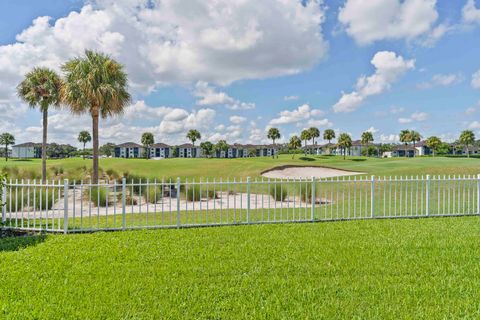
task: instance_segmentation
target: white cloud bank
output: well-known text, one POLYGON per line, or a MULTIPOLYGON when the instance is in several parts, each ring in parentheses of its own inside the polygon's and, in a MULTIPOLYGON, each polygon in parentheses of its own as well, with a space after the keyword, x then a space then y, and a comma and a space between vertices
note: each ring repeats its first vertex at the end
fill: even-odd
POLYGON ((274 118, 269 122, 269 126, 295 124, 300 127, 305 125, 319 127, 331 127, 332 123, 327 119, 320 119, 324 114, 323 110, 317 109, 312 109, 310 105, 304 104, 291 111, 289 110, 284 110, 279 113, 278 117, 274 118))
POLYGON ((394 82, 395 82, 409 70, 414 69, 415 65, 415 60, 407 60, 393 52, 389 51, 376 52, 370 63, 375 67, 375 73, 370 76, 362 76, 357 80, 355 92, 347 93, 343 93, 340 99, 333 107, 334 112, 339 113, 353 112, 353 111, 357 110, 367 97, 380 94, 389 89, 394 82))
POLYGON ((480 70, 479 70, 473 74, 472 77, 471 82, 471 86, 476 89, 480 89, 480 70))
POLYGON ((468 0, 462 10, 462 17, 464 22, 468 24, 480 23, 480 9, 477 8, 474 0, 468 0))
POLYGON ((347 0, 344 5, 339 9, 338 19, 345 29, 346 33, 350 36, 360 45, 367 45, 379 40, 397 40, 401 39, 412 40, 420 37, 428 44, 440 38, 449 28, 444 25, 435 25, 439 15, 436 9, 436 0, 347 0))
POLYGON ((227 93, 218 91, 207 83, 199 81, 196 85, 193 94, 199 99, 196 103, 201 106, 208 106, 223 105, 227 108, 233 110, 246 110, 255 108, 255 103, 250 103, 242 102, 229 96, 227 93))
POLYGON ((125 65, 133 88, 142 91, 147 91, 164 84, 193 83, 203 81, 220 85, 226 85, 240 79, 256 79, 297 73, 312 67, 325 57, 328 46, 322 35, 321 26, 324 20, 324 9, 320 0, 307 1, 305 5, 298 1, 270 0, 219 0, 214 2, 198 0, 121 0, 91 0, 78 12, 73 12, 53 22, 49 17, 40 17, 34 20, 33 24, 16 37, 17 43, 0 46, 0 100, 11 99, 15 88, 22 76, 34 66, 47 66, 57 69, 66 59, 79 55, 86 49, 99 50, 108 53, 125 65))

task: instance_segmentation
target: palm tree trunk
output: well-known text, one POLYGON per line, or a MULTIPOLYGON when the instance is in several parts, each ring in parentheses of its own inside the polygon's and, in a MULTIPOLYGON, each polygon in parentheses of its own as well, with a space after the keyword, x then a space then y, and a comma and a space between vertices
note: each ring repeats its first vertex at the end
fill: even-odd
POLYGON ((98 183, 99 166, 98 153, 99 139, 98 135, 99 115, 99 111, 98 107, 94 106, 92 109, 92 124, 93 146, 93 168, 92 181, 94 184, 98 183))
POLYGON ((43 110, 43 127, 42 148, 42 180, 45 184, 47 177, 46 167, 47 147, 47 136, 48 116, 48 111, 45 107, 43 110))
POLYGON ((414 151, 413 149, 414 153, 414 157, 416 157, 416 145, 415 141, 413 141, 414 151))
POLYGON ((5 158, 7 162, 8 160, 8 144, 6 144, 5 147, 5 158))
POLYGON ((85 161, 85 147, 86 143, 84 141, 83 148, 83 158, 85 161))

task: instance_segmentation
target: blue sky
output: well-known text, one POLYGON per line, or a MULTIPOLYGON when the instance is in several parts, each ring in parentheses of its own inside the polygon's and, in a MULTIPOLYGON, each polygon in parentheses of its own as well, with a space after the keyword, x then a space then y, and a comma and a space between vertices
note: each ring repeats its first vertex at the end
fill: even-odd
MULTIPOLYGON (((89 49, 104 51, 124 64, 130 76, 131 89, 134 99, 124 116, 102 122, 101 142, 139 141, 142 131, 152 131, 159 142, 183 143, 187 129, 198 128, 207 140, 225 139, 229 142, 265 142, 265 130, 272 126, 279 127, 285 139, 311 125, 351 133, 355 139, 364 131, 373 130, 376 141, 395 142, 400 129, 416 129, 425 137, 437 135, 448 141, 456 138, 461 130, 471 129, 480 135, 480 75, 474 76, 480 69, 480 4, 472 0, 383 0, 285 1, 223 0, 214 5, 208 1, 189 1, 105 0, 83 1, 78 0, 0 1, 0 110, 4 116, 0 120, 0 130, 14 132, 18 142, 40 141, 40 113, 30 110, 15 97, 15 86, 32 66, 41 65, 58 70, 62 62, 89 49)), ((63 109, 50 113, 49 139, 74 144, 78 131, 91 128, 88 117, 74 117, 63 109)))

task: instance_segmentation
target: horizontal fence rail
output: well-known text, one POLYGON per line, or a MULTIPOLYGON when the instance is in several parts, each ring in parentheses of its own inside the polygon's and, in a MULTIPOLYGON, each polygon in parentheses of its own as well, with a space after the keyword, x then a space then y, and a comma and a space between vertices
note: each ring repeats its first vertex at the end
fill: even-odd
POLYGON ((82 181, 41 181, 8 180, 2 191, 2 223, 5 228, 62 233, 155 228, 171 228, 265 223, 302 222, 386 218, 403 218, 458 215, 480 215, 480 176, 471 176, 349 177, 321 179, 205 179, 147 180, 129 181, 125 179, 95 184, 82 181))

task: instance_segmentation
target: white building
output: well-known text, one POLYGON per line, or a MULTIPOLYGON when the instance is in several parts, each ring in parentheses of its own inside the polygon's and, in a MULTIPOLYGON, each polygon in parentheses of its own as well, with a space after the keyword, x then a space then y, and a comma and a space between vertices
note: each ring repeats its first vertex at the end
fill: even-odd
POLYGON ((42 149, 41 144, 37 143, 29 142, 25 143, 19 144, 12 146, 12 149, 11 154, 13 158, 41 158, 42 154, 42 149))
POLYGON ((115 149, 115 157, 126 158, 138 158, 143 157, 144 150, 143 146, 133 142, 128 142, 116 146, 115 149))

